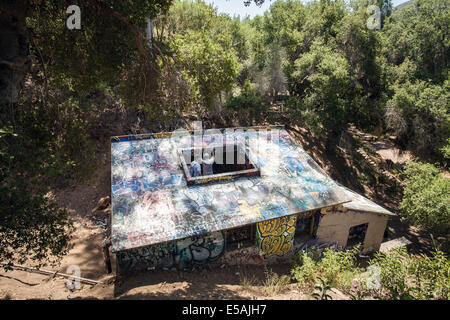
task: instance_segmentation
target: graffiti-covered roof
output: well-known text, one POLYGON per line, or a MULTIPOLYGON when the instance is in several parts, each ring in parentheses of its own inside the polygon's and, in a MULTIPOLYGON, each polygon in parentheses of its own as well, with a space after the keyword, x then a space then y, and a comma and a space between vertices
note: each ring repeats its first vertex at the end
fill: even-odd
POLYGON ((181 132, 111 137, 112 193, 112 250, 115 252, 219 231, 343 203, 352 199, 322 170, 290 136, 283 127, 251 127, 247 128, 216 129, 197 132, 181 132), (259 175, 224 176, 219 180, 189 186, 180 161, 179 150, 184 150, 193 146, 209 148, 222 146, 231 143, 244 145, 250 161, 259 168, 259 175))
POLYGON ((348 202, 342 205, 346 208, 353 210, 370 212, 394 216, 395 214, 389 211, 359 194, 351 190, 346 187, 339 184, 347 195, 351 198, 351 202, 348 202))

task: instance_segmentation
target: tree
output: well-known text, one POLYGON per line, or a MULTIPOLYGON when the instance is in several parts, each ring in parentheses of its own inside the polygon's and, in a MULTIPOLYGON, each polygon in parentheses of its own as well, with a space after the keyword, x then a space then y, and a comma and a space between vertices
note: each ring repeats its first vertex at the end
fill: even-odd
POLYGON ((310 52, 303 54, 300 58, 295 61, 295 69, 291 77, 295 81, 300 93, 298 97, 294 97, 298 102, 293 114, 305 119, 306 123, 317 133, 330 130, 337 132, 345 128, 348 122, 348 118, 350 103, 350 99, 348 98, 350 81, 348 70, 349 66, 347 61, 343 55, 335 52, 319 41, 312 45, 310 52))
POLYGON ((444 147, 450 134, 450 117, 449 113, 450 87, 450 82, 446 81, 443 85, 434 85, 428 82, 418 80, 413 83, 408 82, 396 85, 394 95, 387 103, 386 121, 389 128, 391 128, 398 137, 398 141, 405 147, 410 147, 420 155, 430 159, 440 160, 442 156, 440 149, 444 147))
POLYGON ((400 205, 404 217, 414 225, 430 229, 433 232, 438 235, 447 235, 450 229, 450 204, 447 197, 450 193, 450 179, 443 177, 437 168, 430 164, 426 164, 411 162, 407 164, 404 173, 404 182, 405 186, 403 199, 400 205))
POLYGON ((389 63, 397 66, 403 63, 406 59, 415 64, 415 72, 414 76, 422 80, 430 79, 441 82, 448 78, 449 58, 449 39, 448 22, 450 18, 450 14, 448 1, 444 0, 415 0, 412 4, 405 6, 398 10, 394 10, 392 14, 388 19, 383 29, 383 51, 389 63))
POLYGON ((193 81, 194 85, 198 87, 201 98, 207 107, 212 107, 215 98, 217 98, 218 94, 224 90, 229 91, 238 73, 238 61, 233 51, 224 51, 221 45, 212 41, 205 29, 200 32, 188 31, 182 36, 175 37, 175 46, 179 56, 181 66, 193 81))
POLYGON ((152 18, 168 9, 172 1, 168 0, 149 1, 141 0, 126 1, 114 0, 103 1, 99 0, 49 1, 8 0, 1 3, 0 12, 2 24, 0 31, 8 36, 2 39, 2 44, 0 54, 0 95, 6 103, 16 103, 18 98, 18 92, 23 83, 26 74, 29 70, 30 60, 28 53, 32 44, 42 52, 42 63, 52 70, 52 75, 56 77, 70 76, 76 89, 86 90, 106 81, 114 82, 120 80, 123 74, 122 66, 128 64, 133 57, 138 54, 154 61, 157 54, 157 45, 151 49, 146 45, 142 31, 146 25, 145 18, 152 18), (82 26, 81 30, 69 30, 66 26, 66 10, 69 5, 77 5, 81 8, 82 26))
MULTIPOLYGON (((48 182, 59 175, 71 176, 75 166, 74 149, 78 155, 90 151, 84 143, 83 110, 95 89, 102 90, 105 84, 116 86, 130 70, 129 65, 147 65, 148 79, 159 79, 161 60, 166 56, 164 45, 155 42, 151 48, 144 39, 143 31, 145 20, 167 10, 172 1, 135 1, 97 0, 51 1, 5 0, 0 5, 0 127, 0 261, 5 264, 30 260, 41 263, 51 257, 58 259, 68 251, 72 224, 66 210, 60 209, 48 195, 48 182), (77 5, 81 8, 82 30, 69 30, 66 26, 66 10, 69 5, 77 5), (37 99, 32 95, 24 96, 19 93, 27 76, 34 81, 35 88, 38 92, 43 88, 37 99), (33 67, 40 69, 37 73, 31 69, 32 61, 40 63, 33 67), (55 101, 54 97, 59 95, 62 99, 55 101), (42 78, 42 87, 38 78, 42 78)), ((160 82, 154 81, 155 88, 160 82)))

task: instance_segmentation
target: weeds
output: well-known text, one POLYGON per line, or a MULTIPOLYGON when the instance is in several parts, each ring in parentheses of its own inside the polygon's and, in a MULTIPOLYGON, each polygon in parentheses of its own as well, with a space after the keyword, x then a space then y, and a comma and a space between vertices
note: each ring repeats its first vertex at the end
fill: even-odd
POLYGON ((294 262, 294 266, 291 270, 291 274, 301 287, 308 289, 312 289, 312 287, 320 277, 332 286, 340 289, 346 291, 350 289, 353 279, 362 271, 355 266, 356 260, 356 256, 360 250, 360 246, 359 245, 351 249, 343 251, 336 251, 328 248, 323 252, 321 256, 316 255, 313 251, 307 252, 301 251, 294 262))
POLYGON ((246 277, 245 275, 241 277, 240 282, 240 286, 241 286, 243 290, 247 290, 247 291, 251 289, 251 287, 255 286, 257 282, 257 280, 255 276, 246 277))
POLYGON ((380 272, 381 287, 377 293, 382 297, 390 299, 443 299, 448 300, 450 291, 450 263, 447 256, 442 252, 438 250, 433 251, 432 256, 408 254, 404 247, 394 250, 387 255, 381 253, 377 253, 370 263, 379 268, 380 272))
POLYGON ((268 270, 266 267, 265 274, 264 287, 263 289, 266 294, 277 294, 281 292, 288 286, 291 281, 291 280, 290 276, 286 275, 281 275, 281 276, 271 270, 268 270))
POLYGON ((317 285, 316 284, 315 289, 319 291, 318 293, 313 293, 312 296, 313 297, 317 300, 332 300, 332 297, 326 293, 331 290, 330 282, 320 277, 318 277, 318 279, 320 282, 321 283, 317 285))

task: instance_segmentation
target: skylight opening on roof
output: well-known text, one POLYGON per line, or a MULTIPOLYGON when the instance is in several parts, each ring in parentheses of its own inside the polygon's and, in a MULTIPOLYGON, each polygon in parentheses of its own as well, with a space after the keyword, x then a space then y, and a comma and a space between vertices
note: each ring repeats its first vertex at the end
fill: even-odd
POLYGON ((232 143, 214 147, 196 147, 179 150, 180 156, 180 164, 184 171, 188 184, 203 183, 218 180, 226 180, 240 176, 249 176, 260 175, 260 170, 250 159, 248 154, 243 144, 232 143))

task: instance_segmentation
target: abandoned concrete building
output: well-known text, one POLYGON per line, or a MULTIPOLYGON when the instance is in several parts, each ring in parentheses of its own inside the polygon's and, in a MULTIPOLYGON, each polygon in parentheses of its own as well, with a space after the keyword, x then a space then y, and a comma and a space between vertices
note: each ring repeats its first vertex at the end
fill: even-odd
POLYGON ((277 262, 300 250, 313 246, 335 246, 341 248, 350 247, 361 242, 363 252, 377 251, 382 242, 390 212, 360 195, 333 181, 291 137, 282 126, 217 129, 112 137, 111 142, 112 192, 111 252, 116 252, 118 271, 162 268, 168 270, 187 270, 210 263, 225 264, 253 264, 277 262), (213 163, 201 161, 207 152, 213 163), (194 169, 204 167, 194 175, 194 169), (205 163, 211 165, 206 171, 205 163))

